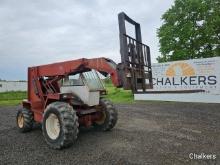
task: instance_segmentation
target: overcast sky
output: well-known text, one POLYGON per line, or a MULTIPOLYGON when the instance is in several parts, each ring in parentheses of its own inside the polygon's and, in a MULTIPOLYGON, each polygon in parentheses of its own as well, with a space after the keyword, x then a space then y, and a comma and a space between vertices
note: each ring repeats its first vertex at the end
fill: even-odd
POLYGON ((142 41, 151 47, 152 62, 156 62, 156 57, 160 55, 159 48, 158 39, 156 35, 156 29, 162 25, 161 16, 173 3, 173 0, 89 0, 48 0, 0 0, 0 78, 10 80, 26 80, 27 67, 30 66, 80 58, 107 57, 112 59, 117 62, 120 62, 119 43, 118 21, 117 14, 122 11, 133 19, 141 24, 142 32, 142 41))

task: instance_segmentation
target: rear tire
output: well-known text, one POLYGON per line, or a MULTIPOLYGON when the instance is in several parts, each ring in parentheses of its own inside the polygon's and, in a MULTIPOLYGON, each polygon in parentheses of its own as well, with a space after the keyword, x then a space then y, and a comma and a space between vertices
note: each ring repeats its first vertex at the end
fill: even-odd
POLYGON ((21 109, 19 109, 17 113, 16 119, 17 123, 17 126, 19 130, 19 132, 26 133, 24 132, 28 132, 32 130, 34 121, 33 119, 33 115, 32 111, 28 110, 30 109, 23 108, 21 109))
POLYGON ((94 125, 96 129, 103 131, 108 131, 112 129, 116 124, 117 123, 118 115, 117 111, 113 104, 108 100, 101 98, 100 100, 100 104, 102 107, 102 114, 103 116, 101 120, 95 122, 94 125))
POLYGON ((75 139, 76 140, 77 139, 78 131, 78 126, 79 126, 78 122, 78 118, 75 111, 73 109, 68 103, 62 102, 54 102, 47 106, 47 107, 44 113, 42 127, 43 135, 47 144, 52 148, 55 149, 60 149, 68 147, 72 145, 75 139))

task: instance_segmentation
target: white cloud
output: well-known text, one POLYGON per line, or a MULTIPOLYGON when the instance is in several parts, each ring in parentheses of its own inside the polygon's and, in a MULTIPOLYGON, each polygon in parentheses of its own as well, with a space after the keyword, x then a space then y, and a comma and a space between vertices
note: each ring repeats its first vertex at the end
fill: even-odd
POLYGON ((159 54, 158 40, 156 36, 156 30, 162 23, 160 19, 162 14, 171 6, 173 0, 162 1, 158 0, 129 0, 114 0, 110 1, 104 0, 83 0, 79 1, 75 0, 54 1, 52 0, 48 1, 40 0, 36 1, 32 0, 23 0, 19 1, 15 0, 1 0, 0 3, 0 63, 0 78, 13 80, 18 79, 26 79, 26 68, 29 66, 49 63, 57 61, 81 58, 88 58, 105 56, 118 62, 120 61, 118 29, 118 22, 117 14, 122 11, 126 13, 132 18, 141 24, 143 42, 151 47, 152 62, 156 62, 156 58, 159 54))

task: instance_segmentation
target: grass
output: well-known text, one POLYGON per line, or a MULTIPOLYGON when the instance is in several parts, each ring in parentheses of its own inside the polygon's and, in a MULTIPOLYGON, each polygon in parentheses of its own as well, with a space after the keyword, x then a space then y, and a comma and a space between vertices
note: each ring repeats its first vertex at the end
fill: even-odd
POLYGON ((20 100, 26 98, 27 94, 27 93, 22 91, 19 91, 15 92, 6 92, 0 93, 0 101, 5 100, 20 100))
POLYGON ((22 91, 18 91, 14 92, 13 91, 11 92, 6 92, 0 93, 0 106, 8 106, 17 105, 21 103, 21 101, 27 97, 27 93, 22 91))
POLYGON ((21 102, 21 100, 1 100, 0 102, 0 106, 12 106, 19 105, 21 102))
MULTIPOLYGON (((130 103, 134 102, 133 96, 132 92, 128 90, 124 90, 120 88, 116 88, 110 83, 106 83, 105 86, 107 90, 108 94, 105 97, 111 100, 112 102, 117 103, 130 103)), ((27 98, 27 92, 19 91, 15 92, 6 92, 0 93, 0 106, 11 106, 20 104, 23 99, 27 98)))
POLYGON ((133 103, 134 101, 133 95, 131 91, 129 90, 122 90, 124 89, 114 87, 112 84, 107 84, 105 85, 108 93, 106 97, 106 98, 110 99, 113 103, 133 103))

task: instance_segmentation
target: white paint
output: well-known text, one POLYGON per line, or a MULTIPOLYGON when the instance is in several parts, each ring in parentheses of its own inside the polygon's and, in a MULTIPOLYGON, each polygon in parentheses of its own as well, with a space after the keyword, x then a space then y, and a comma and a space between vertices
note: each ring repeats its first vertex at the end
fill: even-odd
POLYGON ((170 101, 191 102, 195 102, 216 103, 220 103, 220 57, 215 57, 211 58, 187 60, 155 64, 152 65, 152 73, 154 80, 153 79, 154 84, 152 89, 149 91, 167 91, 190 90, 205 90, 201 93, 165 93, 157 94, 153 93, 149 94, 134 94, 135 100, 159 100, 170 101), (185 79, 185 81, 181 80, 185 79), (163 83, 161 82, 163 79, 163 83))
POLYGON ((134 94, 134 99, 137 100, 148 100, 165 101, 169 101, 186 102, 194 102, 211 103, 220 103, 220 95, 207 94, 195 93, 191 93, 187 94, 134 94))
POLYGON ((15 91, 27 91, 27 82, 13 81, 0 81, 0 92, 15 91))
POLYGON ((53 140, 57 139, 60 133, 60 123, 58 117, 54 114, 52 112, 46 120, 46 131, 49 137, 53 140))
POLYGON ((86 86, 61 86, 61 93, 73 93, 77 95, 84 103, 90 106, 98 105, 99 103, 100 94, 99 91, 90 91, 88 87, 86 86))

